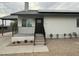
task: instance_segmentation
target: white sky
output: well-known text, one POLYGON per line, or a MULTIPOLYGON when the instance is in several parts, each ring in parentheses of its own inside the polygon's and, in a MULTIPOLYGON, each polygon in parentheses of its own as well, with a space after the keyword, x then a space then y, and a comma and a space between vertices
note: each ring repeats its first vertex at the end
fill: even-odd
POLYGON ((60 10, 58 9, 65 10, 63 9, 72 10, 79 10, 79 2, 31 2, 30 5, 31 5, 31 9, 49 9, 54 10, 52 9, 57 9, 60 10))
MULTIPOLYGON (((79 10, 79 2, 30 2, 29 5, 29 9, 35 9, 36 10, 41 9, 45 10, 49 9, 50 10, 79 10)), ((11 13, 19 11, 24 10, 24 3, 22 2, 0 2, 0 17, 7 15, 11 13)), ((0 22, 1 24, 1 20, 0 22)))

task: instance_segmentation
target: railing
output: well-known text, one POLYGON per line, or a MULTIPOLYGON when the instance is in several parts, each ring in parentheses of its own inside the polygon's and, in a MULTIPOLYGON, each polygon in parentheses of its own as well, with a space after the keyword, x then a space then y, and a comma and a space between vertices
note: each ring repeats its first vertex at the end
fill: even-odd
POLYGON ((35 42, 36 38, 35 40, 36 34, 43 34, 44 38, 45 45, 44 43, 45 46, 46 44, 46 36, 44 26, 42 26, 41 29, 40 33, 36 31, 38 30, 35 26, 34 38, 34 44, 35 46, 35 42))

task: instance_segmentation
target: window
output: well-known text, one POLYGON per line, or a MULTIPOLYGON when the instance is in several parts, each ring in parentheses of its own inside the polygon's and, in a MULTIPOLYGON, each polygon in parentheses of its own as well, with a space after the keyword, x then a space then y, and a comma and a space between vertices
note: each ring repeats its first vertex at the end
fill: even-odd
POLYGON ((27 19, 23 19, 22 22, 22 27, 32 27, 32 24, 30 19, 26 20, 27 19))
POLYGON ((32 27, 32 22, 29 18, 29 20, 27 20, 26 25, 28 27, 32 27))
POLYGON ((79 27, 79 19, 77 19, 77 27, 79 27))
POLYGON ((26 20, 24 18, 22 21, 22 27, 26 27, 26 20))

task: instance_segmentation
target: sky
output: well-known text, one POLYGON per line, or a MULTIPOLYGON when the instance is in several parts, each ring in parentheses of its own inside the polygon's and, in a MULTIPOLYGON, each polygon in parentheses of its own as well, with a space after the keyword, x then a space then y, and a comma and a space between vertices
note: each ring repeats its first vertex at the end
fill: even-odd
POLYGON ((45 9, 51 10, 55 9, 56 10, 79 10, 79 2, 39 2, 35 3, 30 3, 31 5, 31 9, 42 9, 47 10, 45 9))
MULTIPOLYGON (((37 10, 39 9, 48 10, 46 9, 51 10, 79 10, 79 2, 29 2, 29 9, 32 9, 37 10)), ((0 17, 3 16, 7 15, 8 14, 13 13, 19 11, 24 10, 24 3, 22 2, 0 2, 0 17)))
MULTIPOLYGON (((39 9, 46 10, 79 10, 79 2, 29 2, 29 9, 36 10, 41 10, 39 9)), ((15 12, 24 10, 24 3, 22 2, 0 2, 0 17, 8 15, 15 12)), ((1 20, 0 23, 1 25, 1 20)))

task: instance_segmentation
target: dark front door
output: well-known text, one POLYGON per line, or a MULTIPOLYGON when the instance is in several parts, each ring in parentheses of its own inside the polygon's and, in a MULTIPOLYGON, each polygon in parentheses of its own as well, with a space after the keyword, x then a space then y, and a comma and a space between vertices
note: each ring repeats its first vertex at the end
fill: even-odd
POLYGON ((35 23, 35 33, 39 33, 40 34, 41 33, 42 35, 43 31, 43 18, 36 18, 35 23))

